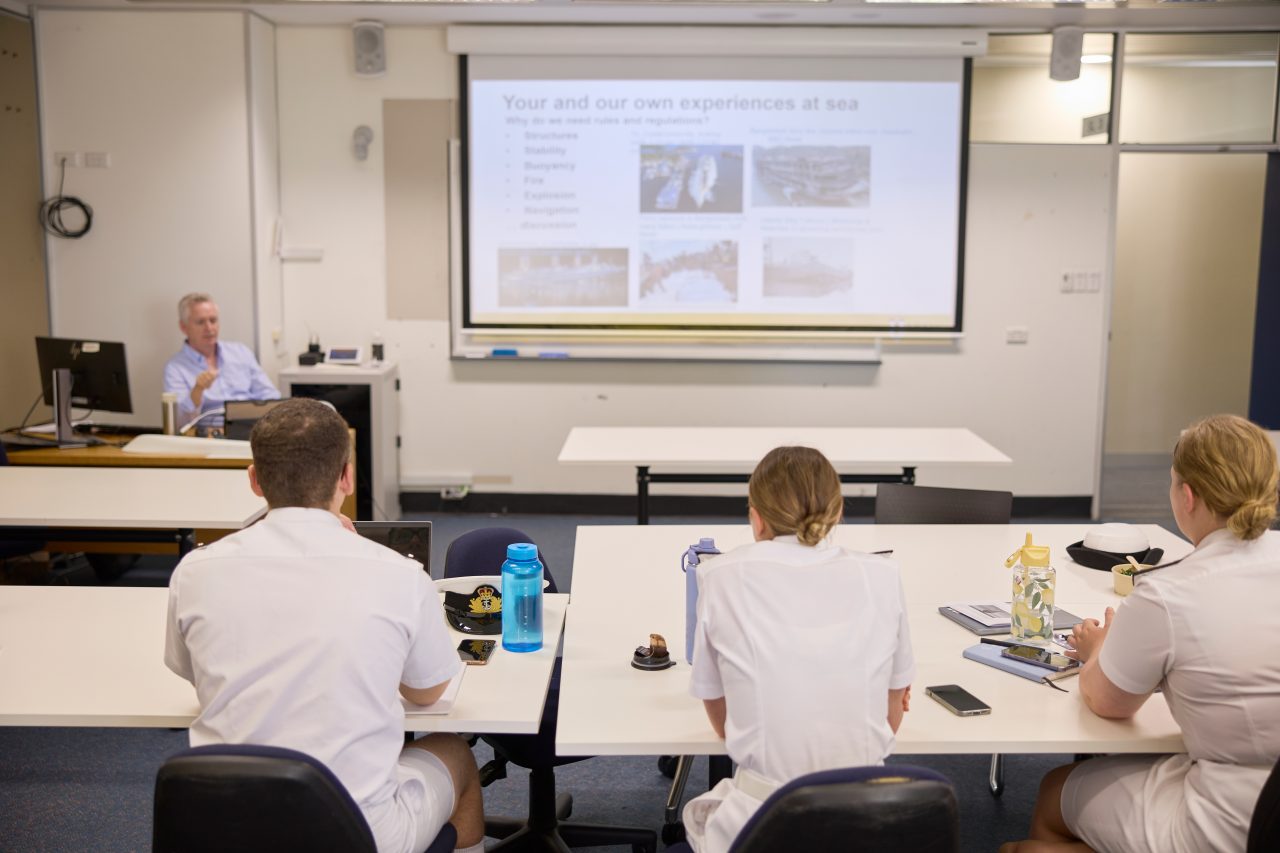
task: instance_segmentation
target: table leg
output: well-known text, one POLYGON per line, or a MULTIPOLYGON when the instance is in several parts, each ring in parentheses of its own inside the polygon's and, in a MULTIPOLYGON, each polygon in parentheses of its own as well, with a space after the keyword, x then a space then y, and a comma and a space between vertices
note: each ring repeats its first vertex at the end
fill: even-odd
POLYGON ((644 525, 649 524, 649 507, 648 502, 650 477, 649 466, 637 466, 637 524, 644 525))
POLYGON ((177 542, 178 554, 180 558, 184 556, 194 548, 194 530, 188 528, 178 529, 177 542))
POLYGON ((915 485, 915 476, 916 466, 904 466, 901 481, 903 484, 910 485, 915 485))
POLYGON ((1003 764, 1003 756, 1000 754, 993 754, 992 756, 989 774, 989 789, 992 796, 999 797, 1003 793, 1004 787, 1003 764))
POLYGON ((708 781, 709 789, 714 787, 720 781, 733 775, 733 763, 731 758, 726 755, 713 755, 709 757, 709 768, 708 781))

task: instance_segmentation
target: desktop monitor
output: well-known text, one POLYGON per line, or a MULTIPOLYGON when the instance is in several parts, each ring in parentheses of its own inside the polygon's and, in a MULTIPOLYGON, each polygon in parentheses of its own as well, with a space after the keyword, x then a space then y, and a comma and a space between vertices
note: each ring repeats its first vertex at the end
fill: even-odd
POLYGON ((54 408, 59 444, 69 443, 71 438, 69 409, 73 406, 103 411, 132 413, 124 343, 43 337, 36 339, 37 357, 43 391, 44 402, 54 408))

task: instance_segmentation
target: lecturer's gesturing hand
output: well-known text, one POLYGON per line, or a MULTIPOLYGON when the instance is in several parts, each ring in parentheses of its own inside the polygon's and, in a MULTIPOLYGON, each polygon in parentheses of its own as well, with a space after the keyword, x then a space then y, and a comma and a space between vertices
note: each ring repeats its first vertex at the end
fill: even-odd
POLYGON ((1067 656, 1086 662, 1095 656, 1105 640, 1115 613, 1114 608, 1109 607, 1105 609, 1104 622, 1101 626, 1096 619, 1086 619, 1074 626, 1072 631, 1071 640, 1074 650, 1067 651, 1067 656))
POLYGON ((215 368, 209 368, 198 375, 195 380, 196 387, 202 391, 207 390, 218 377, 218 370, 215 368))

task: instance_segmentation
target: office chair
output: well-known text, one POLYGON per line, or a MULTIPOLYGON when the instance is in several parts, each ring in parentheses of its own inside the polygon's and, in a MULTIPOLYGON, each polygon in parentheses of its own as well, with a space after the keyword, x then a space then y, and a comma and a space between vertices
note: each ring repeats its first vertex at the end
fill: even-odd
MULTIPOLYGON (((282 850, 331 851, 335 853, 377 853, 374 838, 359 808, 338 778, 324 765, 307 754, 284 748, 248 744, 205 746, 186 750, 168 758, 156 774, 152 853, 277 853, 282 850)), ((446 853, 455 849, 456 831, 448 822, 427 849, 427 853, 446 853)))
MULTIPOLYGON (((1012 492, 965 489, 926 487, 884 483, 878 484, 875 501, 875 524, 1008 524, 1011 518, 1012 492)), ((989 789, 993 796, 1000 796, 1004 789, 1002 756, 994 753, 989 772, 989 789)))
MULTIPOLYGON (((906 849, 918 853, 955 853, 959 850, 958 805, 954 791, 945 776, 924 768, 905 766, 884 766, 830 770, 807 774, 786 784, 773 793, 744 826, 729 848, 729 853, 769 853, 780 850, 803 850, 809 853, 895 853, 906 849)), ((668 853, 692 853, 687 842, 667 848, 668 853)))
POLYGON ((1012 492, 965 489, 927 487, 888 483, 877 484, 875 503, 875 524, 1008 524, 1011 517, 1012 492))
POLYGON ((1247 842, 1246 853, 1264 853, 1280 849, 1280 762, 1278 760, 1261 791, 1252 816, 1247 842))
MULTIPOLYGON (((503 839, 493 850, 557 850, 565 852, 574 847, 617 845, 630 845, 635 852, 656 853, 657 835, 651 830, 564 822, 572 812, 572 796, 556 794, 554 767, 582 760, 586 757, 556 757, 555 739, 561 664, 556 662, 538 732, 534 735, 481 735, 494 750, 496 766, 486 765, 481 772, 482 785, 506 776, 505 766, 508 762, 530 770, 529 789, 529 815, 526 821, 486 817, 486 835, 503 839)), ((534 541, 519 529, 500 527, 474 530, 460 536, 451 543, 445 555, 444 577, 499 574, 509 543, 534 541)), ((548 584, 546 591, 554 594, 557 589, 545 556, 540 554, 548 584)), ((557 638, 546 638, 550 644, 557 638)))

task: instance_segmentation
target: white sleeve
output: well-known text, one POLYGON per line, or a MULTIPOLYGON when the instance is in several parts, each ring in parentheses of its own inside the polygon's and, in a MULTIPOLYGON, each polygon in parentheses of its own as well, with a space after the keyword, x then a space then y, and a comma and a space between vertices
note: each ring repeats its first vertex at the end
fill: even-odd
POLYGON ((400 681, 409 688, 422 689, 433 687, 450 680, 457 674, 462 665, 447 627, 439 598, 434 586, 419 567, 416 572, 420 577, 416 579, 416 598, 419 603, 417 622, 400 681))
POLYGON ((1173 664, 1174 635, 1166 605, 1153 580, 1142 581, 1116 612, 1099 656, 1099 666, 1110 681, 1122 690, 1135 695, 1148 695, 1158 686, 1173 664))
POLYGON ((699 577, 700 589, 698 598, 695 631, 693 666, 690 682, 690 692, 695 698, 710 700, 722 698, 725 694, 718 662, 718 654, 710 640, 709 618, 711 591, 701 584, 703 579, 699 577))
POLYGON ((915 667, 905 598, 900 576, 897 579, 899 603, 899 612, 897 638, 897 644, 894 653, 890 689, 902 689, 910 686, 915 676, 915 667))
POLYGON ((194 684, 194 673, 189 651, 187 647, 177 619, 177 598, 174 586, 177 578, 176 572, 170 584, 168 599, 164 659, 166 666, 176 674, 194 684))

